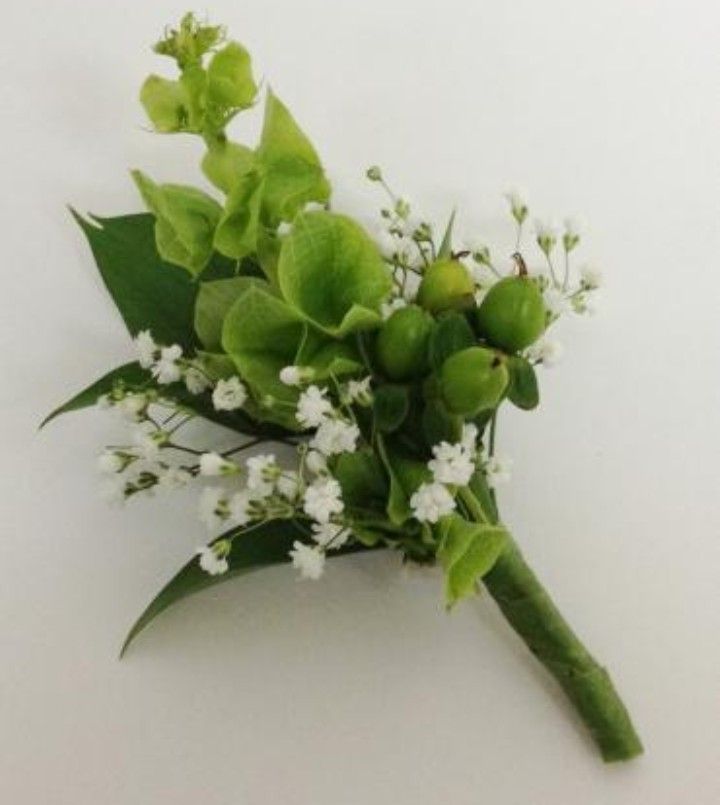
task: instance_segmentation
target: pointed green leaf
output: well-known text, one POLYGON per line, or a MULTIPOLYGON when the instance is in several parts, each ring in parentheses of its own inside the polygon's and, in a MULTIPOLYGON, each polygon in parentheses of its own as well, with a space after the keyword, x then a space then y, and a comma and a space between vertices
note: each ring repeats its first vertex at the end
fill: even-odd
POLYGON ((207 97, 208 103, 227 109, 244 109, 250 107, 254 102, 257 91, 257 86, 253 78, 251 60, 249 53, 243 46, 236 42, 230 42, 223 48, 215 53, 209 63, 207 73, 207 97))
POLYGON ((433 369, 439 371, 447 358, 455 353, 472 346, 476 344, 476 338, 465 316, 457 312, 450 312, 440 317, 430 337, 429 350, 430 361, 433 369))
POLYGON ((193 187, 173 184, 158 185, 136 169, 132 175, 148 208, 156 216, 155 231, 157 249, 161 257, 188 270, 195 277, 207 266, 212 256, 214 233, 222 214, 222 207, 208 195, 193 187))
MULTIPOLYGON (((226 539, 234 535, 228 557, 229 570, 222 575, 212 576, 201 570, 196 557, 187 563, 166 585, 151 602, 132 627, 125 640, 121 650, 121 658, 139 633, 149 625, 156 617, 173 604, 190 595, 233 578, 264 567, 289 561, 289 553, 294 541, 299 538, 298 530, 288 521, 274 521, 252 528, 246 535, 236 530, 223 535, 220 539, 226 539)), ((330 553, 329 557, 344 555, 370 550, 365 545, 352 544, 330 553)))
POLYGON ((223 212, 214 234, 213 246, 221 253, 235 259, 240 259, 257 251, 258 233, 260 222, 260 208, 264 179, 258 171, 252 170, 237 180, 227 198, 223 212))
POLYGON ((278 267, 278 281, 284 298, 307 319, 333 337, 343 337, 352 332, 378 327, 383 322, 379 313, 380 304, 390 292, 392 284, 389 272, 375 244, 358 224, 344 216, 322 212, 299 215, 295 220, 291 234, 283 240, 278 267))
POLYGON ((381 462, 372 450, 367 448, 359 450, 354 453, 343 453, 337 459, 333 469, 333 474, 340 483, 342 490, 342 498, 348 508, 358 507, 366 511, 370 509, 376 509, 382 512, 389 490, 387 479, 381 462))
POLYGON ((508 532, 500 526, 469 522, 456 513, 443 518, 438 527, 442 538, 436 555, 446 572, 446 601, 449 608, 458 601, 475 593, 478 581, 491 570, 506 544, 508 532))
POLYGON ((450 257, 452 252, 452 240, 454 224, 456 216, 456 210, 453 210, 450 217, 436 258, 439 260, 450 257))
POLYGON ((208 180, 227 195, 242 176, 252 169, 255 163, 255 156, 253 150, 245 146, 223 139, 212 144, 203 158, 201 165, 202 170, 208 180))
POLYGON ((103 280, 132 336, 144 329, 150 329, 157 342, 169 345, 177 342, 184 348, 191 348, 196 342, 193 325, 193 309, 197 288, 187 272, 162 260, 157 253, 153 231, 154 218, 148 213, 110 218, 97 218, 87 221, 71 210, 76 221, 86 236, 103 280))
POLYGON ((536 373, 534 367, 525 359, 519 356, 509 356, 507 363, 510 379, 507 391, 507 397, 516 406, 524 410, 533 410, 539 403, 539 391, 536 373))
POLYGON ((239 276, 212 281, 200 283, 195 308, 195 329, 204 347, 210 351, 218 351, 221 347, 222 330, 224 319, 236 300, 250 287, 257 286, 271 292, 270 288, 264 280, 256 277, 239 276))
POLYGON ((269 221, 292 220, 297 212, 307 203, 312 201, 322 203, 326 202, 330 195, 330 187, 315 149, 299 127, 285 106, 271 91, 267 94, 264 124, 257 156, 266 173, 266 181, 263 200, 264 212, 269 221))

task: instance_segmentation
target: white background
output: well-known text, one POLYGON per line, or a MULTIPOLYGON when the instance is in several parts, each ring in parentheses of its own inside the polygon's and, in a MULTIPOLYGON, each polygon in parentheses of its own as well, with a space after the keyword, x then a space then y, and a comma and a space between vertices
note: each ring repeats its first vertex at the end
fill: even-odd
POLYGON ((285 99, 317 145, 337 188, 337 205, 370 215, 380 199, 362 180, 363 168, 376 161, 421 210, 441 220, 458 203, 465 232, 492 235, 504 256, 512 244, 500 194, 512 182, 529 186, 535 214, 583 213, 592 223, 582 255, 603 265, 608 282, 599 316, 564 323, 565 362, 542 375, 543 408, 534 413, 503 416, 500 449, 515 459, 514 483, 501 495, 505 517, 570 620, 614 674, 648 747, 646 757, 628 766, 603 767, 557 692, 505 626, 488 597, 444 614, 438 576, 404 574, 393 556, 338 559, 319 585, 297 583, 289 567, 267 571, 183 602, 146 632, 122 664, 116 660, 119 639, 146 601, 202 540, 190 496, 139 502, 120 512, 97 500, 93 456, 118 430, 101 412, 72 415, 38 435, 36 425, 46 411, 132 352, 65 203, 106 215, 141 209, 126 168, 140 166, 159 179, 199 182, 197 142, 149 135, 135 94, 146 73, 167 67, 147 49, 166 23, 179 18, 185 3, 25 1, 5 5, 0 53, 2 260, 1 310, 3 470, 0 567, 0 801, 22 805, 229 805, 471 805, 715 804, 720 800, 720 554, 718 470, 720 243, 718 12, 712 3, 550 0, 410 2, 218 1, 206 10, 253 50, 258 73, 285 99))

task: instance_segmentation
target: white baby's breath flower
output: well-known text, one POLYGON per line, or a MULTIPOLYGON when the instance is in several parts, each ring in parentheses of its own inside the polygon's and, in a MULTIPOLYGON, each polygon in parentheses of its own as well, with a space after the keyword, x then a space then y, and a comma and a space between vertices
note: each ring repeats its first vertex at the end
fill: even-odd
POLYGON ((227 379, 222 379, 217 382, 212 397, 214 408, 219 411, 232 411, 241 408, 247 399, 247 390, 238 376, 233 376, 227 379))
POLYGON ((273 493, 277 479, 280 474, 280 470, 276 462, 275 454, 260 454, 249 458, 246 462, 246 468, 248 476, 247 483, 247 487, 249 491, 255 499, 262 499, 268 497, 273 493))
POLYGON ((602 272, 595 266, 591 264, 585 264, 580 269, 580 276, 583 284, 586 289, 591 290, 601 287, 603 280, 602 272))
POLYGON ((179 467, 163 467, 158 470, 158 484, 161 488, 174 490, 182 488, 188 485, 194 476, 186 469, 179 467))
POLYGON ((152 368, 152 373, 158 383, 164 385, 173 383, 179 381, 182 375, 182 370, 178 362, 182 355, 182 348, 176 344, 168 347, 163 347, 160 351, 160 357, 152 368))
POLYGON ((134 343, 139 363, 142 368, 147 369, 151 367, 155 361, 155 358, 159 348, 153 339, 149 330, 139 331, 134 340, 134 343))
POLYGON ((476 452, 477 446, 477 439, 479 434, 478 427, 473 423, 464 423, 462 428, 461 439, 460 441, 463 447, 472 455, 476 452))
POLYGON ((144 413, 148 404, 148 399, 143 393, 128 393, 117 403, 117 409, 124 418, 130 421, 137 421, 144 413))
POLYGON ((350 529, 343 525, 330 522, 326 523, 313 523, 312 528, 312 538, 322 547, 328 550, 338 549, 344 545, 350 537, 351 533, 350 529))
POLYGON ((132 439, 134 447, 134 453, 145 460, 152 461, 158 457, 160 449, 169 440, 169 436, 166 431, 156 428, 151 422, 143 422, 134 427, 132 433, 132 439))
POLYGON ((276 489, 281 496, 290 501, 294 501, 298 497, 300 483, 299 476, 296 471, 288 470, 284 470, 277 479, 276 484, 276 489))
POLYGON ((97 407, 102 410, 108 410, 112 408, 115 403, 109 394, 102 394, 97 398, 96 403, 97 407))
POLYGON ((387 302, 382 303, 381 308, 381 315, 383 320, 387 320, 395 311, 407 306, 408 302, 402 297, 397 297, 387 302))
POLYGON ((310 385, 299 397, 296 414, 297 421, 305 428, 309 428, 318 427, 333 411, 332 405, 325 395, 327 394, 327 389, 321 389, 315 385, 310 385))
POLYGON ((437 483, 465 486, 470 480, 475 471, 475 467, 471 455, 465 448, 462 443, 451 444, 447 442, 442 442, 432 448, 434 458, 428 462, 428 467, 433 474, 434 479, 437 483))
POLYGON ((97 463, 98 470, 102 473, 107 474, 114 474, 122 471, 126 465, 127 461, 115 451, 109 450, 105 450, 98 456, 97 463))
POLYGON ((248 489, 243 489, 233 494, 229 501, 229 516, 235 525, 243 527, 254 519, 253 498, 248 489))
POLYGON ((396 238, 384 227, 378 229, 375 236, 376 242, 381 253, 386 259, 390 260, 394 257, 396 250, 396 238))
POLYGON ((291 365, 283 368, 280 372, 279 376, 282 383, 289 386, 299 386, 302 381, 302 377, 301 368, 297 366, 291 365))
POLYGON ((328 469, 327 464, 327 459, 323 454, 316 450, 309 450, 306 455, 305 460, 305 466, 308 470, 310 472, 317 475, 327 473, 328 469))
POLYGON ((283 221, 280 224, 277 229, 277 233, 278 237, 284 237, 288 235, 292 232, 292 223, 283 221))
POLYGON ((355 452, 357 441, 361 434, 357 425, 337 419, 325 419, 321 424, 310 442, 311 447, 318 450, 326 456, 355 452))
POLYGON ((563 223, 566 236, 572 239, 579 239, 585 230, 587 225, 586 221, 583 216, 579 216, 569 216, 564 219, 563 223))
POLYGON ((508 483, 511 478, 511 472, 513 464, 512 459, 493 456, 486 463, 484 469, 488 486, 494 488, 502 484, 508 483))
POLYGON ((299 571, 302 578, 313 580, 319 579, 323 574, 325 562, 325 556, 323 551, 318 547, 313 547, 296 540, 289 554, 292 561, 293 567, 299 571))
POLYGON ((407 303, 411 303, 417 296, 422 279, 422 276, 418 273, 412 272, 405 275, 402 292, 402 296, 407 303))
POLYGON ((185 370, 184 379, 186 387, 190 393, 196 395, 200 394, 210 387, 212 384, 206 374, 196 367, 190 366, 185 370))
POLYGON ((558 288, 550 287, 544 291, 543 295, 545 306, 548 312, 554 317, 558 317, 569 311, 571 306, 569 300, 563 291, 558 288))
POLYGON ((423 483, 411 497, 410 502, 414 517, 421 522, 436 523, 442 517, 451 513, 455 508, 455 501, 453 497, 442 483, 433 482, 431 483, 423 483))
POLYGON ((370 389, 371 377, 369 376, 360 381, 354 380, 349 381, 346 388, 346 398, 349 403, 357 403, 364 406, 370 405, 372 401, 372 394, 370 389))
POLYGON ((527 209, 528 205, 528 195, 527 191, 524 187, 517 186, 509 188, 504 194, 504 195, 510 206, 512 211, 527 209))
POLYGON ((221 575, 228 571, 229 565, 225 555, 219 555, 212 546, 204 546, 197 549, 198 560, 200 567, 207 573, 212 576, 221 575))
POLYGON ((101 499, 110 504, 115 505, 122 504, 126 499, 125 491, 126 487, 126 482, 121 476, 117 475, 116 476, 108 478, 101 484, 100 491, 101 499))
POLYGON ((210 529, 214 529, 220 526, 229 516, 228 502, 224 490, 218 487, 205 487, 200 496, 198 512, 200 520, 210 529))
POLYGON ((544 337, 531 346, 527 351, 527 355, 530 360, 542 362, 544 366, 553 366, 560 362, 565 352, 563 345, 557 340, 548 337, 544 337))
POLYGON ((341 498, 341 486, 335 478, 319 478, 309 485, 305 491, 303 499, 303 509, 308 516, 320 523, 328 523, 333 515, 340 514, 344 508, 344 504, 341 498))
POLYGON ((534 222, 535 233, 538 239, 551 239, 553 242, 556 241, 561 231, 561 226, 557 219, 553 218, 546 219, 536 218, 534 222))
POLYGON ((325 205, 319 202, 314 201, 310 201, 305 204, 303 208, 303 212, 306 213, 321 212, 326 210, 325 205))
POLYGON ((200 474, 204 476, 225 476, 239 473, 239 467, 233 462, 226 459, 216 452, 208 452, 201 455, 199 460, 200 474))

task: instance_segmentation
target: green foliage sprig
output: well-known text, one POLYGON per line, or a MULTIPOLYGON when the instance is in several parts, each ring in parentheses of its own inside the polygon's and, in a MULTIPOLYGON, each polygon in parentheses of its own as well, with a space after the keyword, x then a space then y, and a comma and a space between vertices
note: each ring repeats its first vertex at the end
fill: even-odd
POLYGON ((553 224, 537 224, 535 242, 547 270, 528 270, 522 249, 529 204, 518 190, 507 194, 516 235, 511 266, 498 265, 484 241, 455 246, 455 214, 441 231, 415 214, 413 205, 393 191, 376 165, 366 175, 387 193, 376 238, 351 217, 331 209, 330 187, 317 153, 284 104, 268 89, 260 141, 254 146, 230 140, 226 129, 235 116, 257 105, 258 89, 247 49, 226 38, 224 30, 187 15, 153 49, 177 64, 177 79, 149 76, 139 97, 156 132, 199 135, 206 146, 201 168, 216 194, 191 186, 159 183, 137 169, 131 173, 148 213, 109 218, 75 216, 88 240, 105 283, 136 343, 137 361, 111 371, 47 417, 96 404, 119 412, 133 423, 128 445, 108 447, 99 458, 113 497, 123 500, 158 489, 207 483, 200 494, 200 517, 216 536, 161 591, 133 627, 122 650, 163 610, 189 593, 266 565, 290 560, 305 578, 319 579, 328 556, 378 549, 398 551, 406 561, 443 567, 448 608, 485 586, 531 651, 559 682, 589 728, 605 760, 626 760, 642 751, 639 740, 609 677, 574 635, 524 560, 499 514, 494 488, 509 476, 509 465, 495 454, 498 409, 507 401, 525 411, 539 405, 536 365, 551 365, 560 350, 545 333, 565 311, 586 312, 600 275, 586 267, 575 280, 570 258, 580 241, 579 224, 569 219, 562 234, 553 224), (227 428, 226 449, 211 451, 183 438, 184 426, 198 416, 227 428), (264 446, 281 444, 295 457, 288 467, 264 446))

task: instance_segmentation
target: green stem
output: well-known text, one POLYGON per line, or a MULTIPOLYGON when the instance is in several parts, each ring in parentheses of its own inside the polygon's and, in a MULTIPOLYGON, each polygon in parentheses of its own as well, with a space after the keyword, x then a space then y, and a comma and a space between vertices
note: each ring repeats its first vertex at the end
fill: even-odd
MULTIPOLYGON (((558 682, 587 728, 606 762, 628 760, 642 753, 643 748, 626 709, 607 671, 598 664, 569 626, 536 576, 528 565, 512 538, 493 568, 483 579, 484 584, 511 626, 533 654, 558 682)), ((475 496, 465 490, 461 495, 474 519, 487 522, 487 517, 475 496)))

